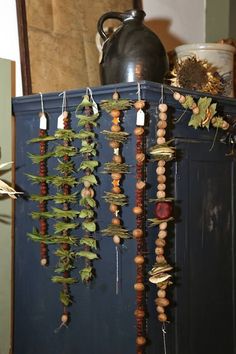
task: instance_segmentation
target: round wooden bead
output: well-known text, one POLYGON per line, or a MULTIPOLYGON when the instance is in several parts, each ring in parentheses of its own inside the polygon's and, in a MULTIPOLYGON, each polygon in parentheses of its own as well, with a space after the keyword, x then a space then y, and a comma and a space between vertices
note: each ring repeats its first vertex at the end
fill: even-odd
POLYGON ((158 107, 159 111, 163 113, 167 111, 168 109, 168 108, 167 104, 163 103, 159 104, 158 107))
POLYGON ((227 130, 229 127, 229 123, 225 121, 223 121, 222 125, 222 129, 225 130, 227 130))
POLYGON ((173 97, 175 100, 179 101, 179 100, 181 96, 181 94, 177 92, 174 92, 173 97))
POLYGON ((166 185, 164 183, 160 183, 159 185, 158 183, 157 189, 161 191, 164 191, 166 189, 166 185))
POLYGON ((64 324, 68 322, 68 315, 67 314, 63 314, 61 317, 61 322, 64 323, 64 324))
POLYGON ((159 229, 162 230, 166 230, 167 226, 167 222, 163 222, 159 224, 159 229))
POLYGON ((158 175, 157 177, 157 181, 160 183, 165 183, 166 181, 166 176, 164 175, 158 175))
POLYGON ((111 131, 114 132, 119 132, 121 129, 122 128, 118 125, 115 124, 111 126, 111 131))
POLYGON ((164 137, 158 137, 157 140, 157 144, 160 145, 164 144, 166 140, 165 139, 164 137))
POLYGON ((137 291, 143 291, 145 289, 145 285, 144 284, 140 282, 141 283, 135 283, 134 285, 134 289, 137 291))
POLYGON ((186 100, 185 96, 181 95, 179 99, 179 101, 181 104, 185 102, 186 100))
POLYGON ((157 298, 155 301, 158 306, 160 306, 165 307, 169 305, 169 300, 166 298, 157 298))
POLYGON ((118 218, 112 218, 112 221, 111 221, 113 225, 120 225, 121 224, 121 220, 118 218))
POLYGON ((143 100, 139 100, 135 102, 134 105, 134 106, 137 110, 140 109, 144 108, 145 104, 145 101, 143 100))
POLYGON ((165 198, 166 194, 164 191, 158 191, 156 194, 156 195, 158 199, 165 198))
POLYGON ((166 245, 166 241, 163 239, 157 238, 155 241, 155 245, 160 247, 164 247, 166 245))
POLYGON ((157 175, 163 175, 165 172, 165 167, 159 166, 156 168, 156 171, 157 175))
POLYGON ((140 127, 136 127, 134 130, 134 135, 139 136, 143 134, 144 132, 144 128, 140 127))
POLYGON ((161 322, 166 322, 167 321, 167 317, 165 313, 162 313, 158 315, 158 320, 161 322))
POLYGON ((143 211, 141 207, 137 206, 132 209, 132 210, 135 215, 139 215, 143 213, 143 211))
POLYGON ((164 253, 164 248, 162 247, 156 247, 155 250, 155 254, 158 255, 163 255, 164 253))
POLYGON ((166 260, 164 256, 162 255, 157 255, 156 258, 155 257, 157 263, 160 264, 166 263, 166 260))
POLYGON ((116 235, 114 235, 113 238, 113 242, 116 244, 120 244, 120 237, 116 235))
POLYGON ((160 290, 162 289, 158 290, 157 295, 159 298, 165 298, 166 294, 166 291, 164 290, 160 290))
POLYGON ((167 126, 167 122, 162 120, 159 120, 157 124, 157 127, 160 129, 165 129, 167 126))
POLYGON ((120 155, 114 155, 112 158, 113 162, 117 163, 121 163, 122 161, 122 156, 120 155))
POLYGON ((158 162, 158 166, 165 166, 166 163, 165 160, 159 160, 158 162))
POLYGON ((158 313, 164 313, 165 311, 164 307, 160 306, 157 306, 156 309, 158 313))
POLYGON ((200 112, 199 107, 196 106, 196 108, 195 106, 192 110, 193 114, 197 115, 198 113, 199 115, 199 110, 200 112))
POLYGON ((40 261, 41 266, 46 266, 47 264, 48 263, 46 258, 42 258, 40 261))
POLYGON ((116 109, 112 109, 110 113, 110 115, 114 118, 118 118, 120 115, 120 111, 116 109))
POLYGON ((119 148, 120 144, 118 141, 113 141, 113 140, 109 142, 109 146, 114 149, 117 148, 119 148))
POLYGON ((134 258, 134 262, 139 265, 144 263, 145 261, 144 257, 142 255, 138 255, 134 258))
POLYGON ((143 237, 143 230, 138 228, 136 229, 134 229, 132 233, 134 238, 139 238, 143 237))
POLYGON ((110 204, 109 209, 112 213, 114 213, 120 208, 118 206, 114 204, 110 204))
POLYGON ((158 234, 158 236, 160 239, 164 239, 167 235, 167 231, 165 230, 160 230, 158 234))
POLYGON ((165 121, 167 120, 167 114, 163 112, 160 112, 159 115, 158 114, 160 120, 165 121))
POLYGON ((120 180, 122 176, 122 174, 118 173, 112 173, 111 176, 112 179, 115 180, 120 180))
POLYGON ((161 128, 162 129, 158 129, 156 134, 157 134, 158 137, 164 137, 166 133, 166 130, 161 128))
POLYGON ((145 312, 143 310, 137 309, 136 309, 134 313, 134 315, 138 318, 144 318, 145 316, 145 312))
POLYGON ((136 339, 136 344, 140 346, 142 346, 146 344, 146 338, 142 336, 138 336, 136 339))

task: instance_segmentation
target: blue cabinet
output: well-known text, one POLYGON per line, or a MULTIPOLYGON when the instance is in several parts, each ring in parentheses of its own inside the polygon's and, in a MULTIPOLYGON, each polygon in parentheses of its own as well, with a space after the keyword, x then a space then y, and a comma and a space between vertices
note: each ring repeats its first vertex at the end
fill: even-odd
MULTIPOLYGON (((171 88, 164 86, 164 100, 169 106, 169 137, 174 139, 177 150, 177 159, 168 164, 169 196, 175 196, 175 222, 170 230, 166 252, 170 263, 174 265, 174 284, 169 291, 171 303, 168 313, 171 322, 167 326, 167 352, 174 354, 235 354, 235 319, 235 230, 235 163, 233 157, 226 157, 229 147, 217 141, 210 152, 216 130, 194 129, 188 126, 189 112, 185 113, 179 122, 174 122, 183 112, 183 108, 173 99, 171 88)), ((136 303, 136 296, 133 286, 135 281, 136 269, 133 259, 136 253, 136 242, 132 239, 125 242, 120 259, 120 290, 117 296, 115 290, 116 262, 115 247, 111 239, 97 234, 100 247, 99 252, 101 259, 96 262, 96 277, 89 285, 77 284, 71 287, 75 302, 71 307, 71 321, 68 327, 55 331, 60 325, 61 306, 59 300, 59 287, 50 281, 56 260, 51 246, 50 251, 50 265, 45 268, 40 266, 39 245, 27 239, 27 233, 32 231, 33 223, 29 213, 38 207, 26 197, 37 192, 37 185, 31 185, 25 173, 37 174, 37 165, 33 165, 27 156, 28 152, 37 153, 37 146, 27 144, 28 140, 37 136, 39 124, 38 114, 41 109, 39 94, 13 99, 13 109, 16 120, 16 184, 24 193, 24 197, 17 200, 15 213, 14 280, 14 325, 13 342, 14 354, 110 354, 136 354, 136 326, 134 314, 136 303)), ((122 124, 125 130, 131 134, 128 143, 124 145, 122 153, 127 163, 131 165, 131 173, 124 178, 123 188, 129 199, 129 204, 123 208, 122 216, 125 226, 131 230, 136 226, 132 208, 135 203, 135 140, 133 133, 136 122, 136 110, 132 109, 126 112, 122 124)), ((101 196, 110 189, 110 177, 101 173, 103 164, 111 159, 111 150, 100 131, 110 128, 111 120, 107 113, 102 112, 96 129, 98 144, 100 166, 98 172, 100 183, 96 190, 96 198, 100 204, 97 210, 97 221, 101 230, 111 221, 108 207, 101 196)), ((146 354, 164 354, 161 325, 157 320, 154 300, 156 296, 155 286, 147 282, 147 338, 146 354)), ((155 143, 156 109, 161 97, 161 85, 143 81, 141 85, 141 97, 147 101, 146 150, 155 143)), ((113 85, 92 89, 95 102, 110 98, 116 88, 122 97, 137 100, 137 83, 113 85)), ((44 107, 49 116, 51 134, 56 128, 57 117, 61 112, 62 99, 57 93, 44 94, 44 107)), ((146 203, 147 217, 153 217, 154 205, 148 200, 156 196, 156 165, 147 160, 146 171, 147 178, 146 203)), ((67 91, 67 105, 71 115, 72 127, 76 129, 75 109, 86 90, 67 91)), ((147 228, 146 236, 147 258, 147 272, 156 258, 154 253, 156 228, 147 228)), ((214 97, 221 114, 236 115, 236 100, 214 97)), ((49 165, 49 173, 53 173, 54 165, 49 165)), ((203 95, 195 93, 196 98, 203 95)))

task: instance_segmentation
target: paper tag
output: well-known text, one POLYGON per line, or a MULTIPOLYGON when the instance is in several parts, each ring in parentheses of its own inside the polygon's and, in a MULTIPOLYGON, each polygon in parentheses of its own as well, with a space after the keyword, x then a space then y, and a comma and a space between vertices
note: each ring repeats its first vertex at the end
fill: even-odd
POLYGON ((145 115, 143 111, 141 110, 143 109, 139 109, 137 112, 136 125, 143 126, 144 126, 145 120, 145 115))
POLYGON ((119 148, 114 148, 114 155, 119 155, 119 148))
POLYGON ((63 113, 58 117, 57 122, 57 129, 64 129, 64 114, 63 113))
POLYGON ((47 130, 47 119, 44 113, 41 113, 40 118, 40 129, 45 130, 47 130))
POLYGON ((96 114, 98 113, 98 108, 97 104, 94 100, 93 98, 92 101, 92 105, 93 113, 96 114))

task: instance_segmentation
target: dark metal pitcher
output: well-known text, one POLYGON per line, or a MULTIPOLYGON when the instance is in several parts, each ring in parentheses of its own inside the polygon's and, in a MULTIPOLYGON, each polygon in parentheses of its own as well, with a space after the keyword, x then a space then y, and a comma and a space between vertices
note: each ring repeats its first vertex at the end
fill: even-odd
POLYGON ((100 35, 104 41, 102 57, 100 64, 100 75, 102 84, 109 84, 123 82, 129 82, 145 80, 162 83, 164 77, 168 70, 168 60, 165 49, 160 40, 154 33, 143 24, 143 20, 146 14, 141 10, 133 9, 123 13, 117 12, 109 12, 105 14, 99 19, 97 27, 100 35), (103 24, 108 19, 119 19, 123 24, 109 37, 104 31, 103 24))

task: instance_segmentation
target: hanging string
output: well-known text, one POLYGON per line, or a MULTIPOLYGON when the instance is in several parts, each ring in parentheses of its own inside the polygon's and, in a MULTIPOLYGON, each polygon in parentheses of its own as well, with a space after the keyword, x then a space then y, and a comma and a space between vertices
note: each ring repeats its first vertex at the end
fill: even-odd
POLYGON ((138 97, 138 100, 141 100, 141 86, 139 82, 137 83, 138 89, 138 91, 136 93, 138 97))
POLYGON ((55 329, 54 332, 56 334, 60 331, 63 326, 67 328, 69 327, 65 324, 67 323, 61 322, 60 326, 55 329))
POLYGON ((116 250, 116 295, 120 294, 119 293, 119 250, 117 244, 115 248, 116 250))
POLYGON ((166 339, 166 334, 165 321, 162 326, 162 330, 163 340, 164 354, 167 354, 166 339))
POLYGON ((159 103, 163 103, 164 99, 164 87, 165 86, 161 85, 161 96, 159 102, 159 103))
POLYGON ((66 112, 66 91, 64 91, 60 93, 59 96, 63 95, 62 106, 62 114, 65 110, 66 112))
POLYGON ((42 130, 47 130, 47 119, 45 114, 44 107, 43 96, 41 92, 39 92, 40 98, 41 108, 41 112, 39 113, 40 123, 39 123, 41 131, 42 130))
POLYGON ((93 96, 93 95, 92 91, 90 87, 87 87, 86 90, 86 95, 89 95, 90 97, 90 101, 91 99, 93 112, 95 114, 99 113, 98 112, 98 108, 97 104, 94 99, 93 96))
POLYGON ((44 109, 43 96, 41 92, 39 92, 40 96, 41 106, 41 111, 44 115, 44 109))

